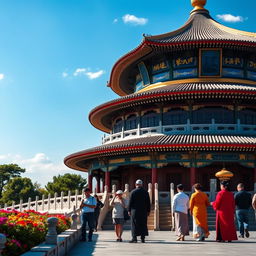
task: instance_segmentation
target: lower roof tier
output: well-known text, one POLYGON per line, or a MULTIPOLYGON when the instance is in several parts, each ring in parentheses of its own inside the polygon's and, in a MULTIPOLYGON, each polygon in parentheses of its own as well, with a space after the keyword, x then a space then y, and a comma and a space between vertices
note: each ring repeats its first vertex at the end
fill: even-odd
POLYGON ((193 80, 189 83, 179 82, 171 83, 173 82, 159 83, 151 86, 151 89, 119 98, 105 103, 96 107, 90 112, 89 117, 90 122, 97 128, 105 132, 110 132, 111 128, 111 119, 116 116, 120 115, 120 109, 124 114, 126 111, 130 112, 129 108, 141 106, 141 108, 146 105, 155 103, 170 104, 185 101, 192 100, 195 102, 199 100, 202 101, 216 100, 222 102, 222 100, 239 100, 241 103, 244 99, 247 103, 250 100, 255 100, 256 96, 256 84, 236 83, 230 79, 230 82, 225 82, 220 79, 216 79, 216 81, 208 82, 210 81, 200 79, 201 82, 197 82, 197 80, 193 80))
POLYGON ((64 159, 64 163, 69 167, 77 170, 86 171, 90 163, 93 159, 137 153, 161 152, 176 151, 208 151, 215 150, 213 151, 244 152, 255 152, 256 148, 256 137, 234 136, 205 135, 155 135, 157 136, 152 136, 128 140, 111 143, 82 151, 69 155, 64 159))

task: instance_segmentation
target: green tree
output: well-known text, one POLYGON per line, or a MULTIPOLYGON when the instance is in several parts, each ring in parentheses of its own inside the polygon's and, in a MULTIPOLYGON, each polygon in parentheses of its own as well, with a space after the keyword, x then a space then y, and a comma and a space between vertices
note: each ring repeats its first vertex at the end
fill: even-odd
POLYGON ((86 179, 85 179, 80 175, 67 173, 63 175, 54 176, 52 182, 48 182, 46 186, 45 186, 48 193, 53 194, 56 192, 60 195, 60 194, 62 191, 66 193, 70 190, 71 191, 74 193, 76 189, 81 190, 82 190, 86 183, 86 179))
POLYGON ((15 177, 20 177, 20 174, 25 172, 25 169, 24 169, 20 167, 16 164, 3 164, 5 165, 0 165, 0 198, 2 197, 3 189, 5 185, 9 182, 9 180, 15 177))
POLYGON ((12 179, 4 186, 4 190, 2 194, 2 200, 1 198, 2 203, 7 203, 9 204, 13 202, 11 201, 15 201, 15 203, 18 203, 22 198, 24 202, 27 202, 29 197, 31 197, 33 201, 37 195, 38 196, 39 196, 39 192, 37 191, 35 186, 32 182, 30 178, 22 177, 16 177, 12 179))

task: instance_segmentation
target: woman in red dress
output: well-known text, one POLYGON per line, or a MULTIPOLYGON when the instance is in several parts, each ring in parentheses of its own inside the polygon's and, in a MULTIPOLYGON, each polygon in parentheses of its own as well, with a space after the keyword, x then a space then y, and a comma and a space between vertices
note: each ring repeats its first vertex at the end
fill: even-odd
POLYGON ((230 242, 233 240, 237 240, 237 237, 235 225, 234 221, 235 205, 234 195, 228 189, 229 184, 228 181, 222 181, 220 186, 221 190, 222 191, 218 192, 217 196, 215 201, 211 203, 213 207, 216 212, 216 239, 217 241, 222 242, 226 241, 230 242))

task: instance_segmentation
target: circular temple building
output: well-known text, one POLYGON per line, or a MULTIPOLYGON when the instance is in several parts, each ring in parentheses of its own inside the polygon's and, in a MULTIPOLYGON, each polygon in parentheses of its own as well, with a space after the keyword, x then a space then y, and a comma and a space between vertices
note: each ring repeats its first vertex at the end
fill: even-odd
POLYGON ((256 141, 256 34, 237 30, 224 26, 213 19, 205 8, 206 0, 192 0, 193 9, 187 22, 180 28, 172 32, 154 36, 144 36, 143 40, 139 46, 122 57, 114 64, 108 86, 121 97, 94 108, 89 115, 89 119, 93 126, 106 133, 102 140, 102 145, 71 154, 65 158, 64 163, 71 168, 88 173, 88 184, 92 188, 92 179, 96 178, 96 187, 99 193, 103 185, 108 185, 109 190, 114 183, 118 188, 123 188, 126 183, 133 187, 135 180, 139 178, 146 183, 158 183, 159 191, 169 191, 171 181, 175 184, 183 183, 186 190, 190 190, 194 183, 199 182, 209 191, 210 179, 215 178, 215 173, 224 167, 234 173, 234 177, 231 182, 233 190, 238 182, 244 182, 249 190, 253 190, 256 182, 256 163, 255 159, 256 141))

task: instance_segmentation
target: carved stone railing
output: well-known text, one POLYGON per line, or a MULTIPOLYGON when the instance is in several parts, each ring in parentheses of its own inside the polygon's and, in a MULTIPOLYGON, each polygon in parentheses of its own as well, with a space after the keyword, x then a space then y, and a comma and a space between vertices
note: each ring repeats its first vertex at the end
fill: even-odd
POLYGON ((148 185, 148 191, 150 199, 150 203, 152 206, 153 194, 152 185, 150 182, 148 185))
MULTIPOLYGON (((17 210, 23 212, 21 211, 28 210, 34 210, 40 212, 46 212, 54 214, 55 213, 64 214, 68 214, 72 212, 75 206, 75 210, 79 208, 81 202, 84 197, 84 191, 80 195, 77 189, 75 195, 71 195, 71 192, 69 191, 67 196, 64 196, 64 192, 61 192, 61 196, 59 198, 56 192, 52 198, 50 194, 49 193, 47 198, 43 195, 41 199, 39 201, 39 197, 36 197, 35 201, 31 201, 31 197, 27 200, 29 201, 24 203, 22 199, 21 199, 19 204, 14 205, 16 204, 14 202, 10 205, 5 204, 3 208, 0 207, 0 209, 11 210, 17 210)), ((98 196, 101 196, 101 193, 98 193, 98 196)))
POLYGON ((172 230, 173 232, 175 229, 175 221, 173 209, 172 204, 174 197, 175 193, 174 188, 174 183, 170 183, 170 200, 171 214, 172 230))
POLYGON ((102 230, 103 223, 108 212, 110 207, 110 193, 108 193, 108 188, 105 184, 103 198, 102 197, 102 202, 104 205, 102 209, 101 207, 101 209, 98 221, 98 225, 97 229, 100 230, 102 230))
POLYGON ((161 134, 171 135, 174 134, 222 134, 237 135, 235 134, 244 135, 254 135, 256 132, 256 125, 245 125, 240 123, 240 120, 237 120, 237 123, 233 124, 221 124, 215 123, 215 119, 212 119, 212 122, 208 124, 191 124, 189 119, 186 124, 174 125, 168 125, 151 127, 141 128, 134 129, 112 134, 108 135, 104 135, 102 139, 102 144, 105 144, 121 140, 145 136, 161 134))

